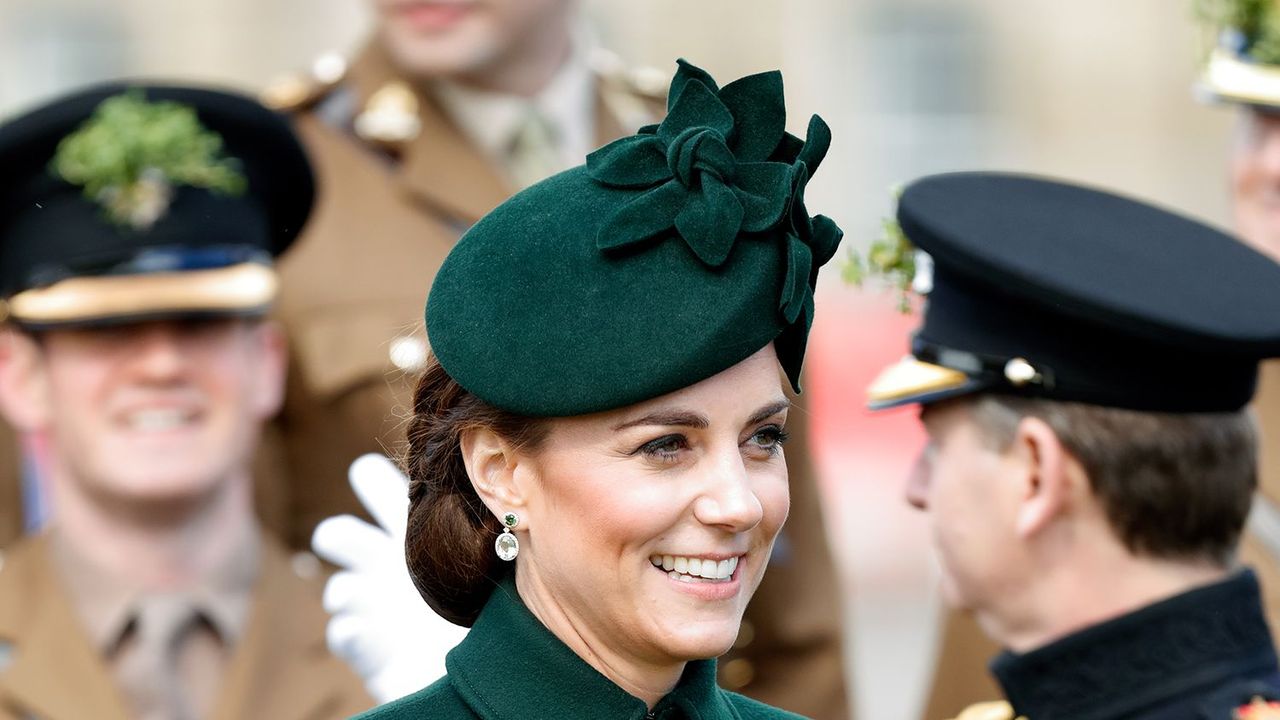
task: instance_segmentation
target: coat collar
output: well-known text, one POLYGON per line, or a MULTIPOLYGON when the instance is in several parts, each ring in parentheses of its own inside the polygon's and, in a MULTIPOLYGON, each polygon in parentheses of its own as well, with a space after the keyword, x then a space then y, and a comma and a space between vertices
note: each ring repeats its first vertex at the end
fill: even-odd
MULTIPOLYGON (((358 114, 373 95, 392 82, 407 83, 417 101, 420 128, 416 136, 398 148, 399 161, 394 172, 406 193, 422 204, 455 220, 463 227, 469 226, 510 196, 514 189, 491 158, 462 132, 448 116, 432 93, 420 83, 408 83, 376 38, 360 52, 350 68, 346 84, 353 96, 352 106, 358 114)), ((609 101, 601 78, 596 76, 593 90, 595 144, 601 145, 638 130, 640 116, 644 115, 643 123, 655 121, 660 113, 649 113, 645 101, 632 102, 634 117, 622 118, 609 101)))
POLYGON ((1277 673, 1277 660, 1262 609, 1259 585, 1252 571, 1245 570, 1224 581, 1186 592, 1107 622, 1101 623, 1026 654, 1002 653, 990 666, 1017 714, 1036 720, 1092 720, 1131 717, 1146 708, 1234 680, 1277 673))
POLYGON ((80 630, 80 622, 68 597, 68 592, 54 572, 48 537, 42 535, 20 541, 6 552, 5 565, 0 574, 0 655, 6 665, 0 666, 0 696, 11 697, 19 707, 28 708, 37 716, 49 720, 73 720, 90 716, 107 720, 127 720, 128 714, 123 697, 116 688, 87 635, 80 630), (74 687, 69 687, 68 678, 75 678, 74 687))
MULTIPOLYGON (((434 209, 469 225, 507 198, 512 193, 508 184, 491 161, 453 124, 427 89, 419 84, 407 83, 415 97, 419 111, 420 131, 398 149, 400 160, 395 172, 405 191, 434 209)), ((385 48, 375 39, 359 55, 351 67, 349 78, 355 97, 355 107, 358 113, 376 92, 393 82, 405 82, 404 76, 397 71, 385 48)))
MULTIPOLYGON (((644 702, 622 690, 574 653, 533 616, 520 599, 513 580, 509 578, 496 588, 467 637, 445 659, 450 681, 469 706, 485 720, 584 720, 607 717, 622 720, 644 720, 648 711, 644 702)), ((739 716, 731 705, 727 693, 715 685, 715 660, 691 661, 677 687, 654 708, 654 717, 666 720, 736 720, 739 716)))
MULTIPOLYGON (((227 669, 212 718, 216 720, 235 720, 246 717, 267 717, 289 720, 339 715, 338 707, 350 707, 352 698, 343 696, 344 688, 334 682, 316 681, 323 678, 352 677, 352 685, 356 684, 350 670, 328 652, 324 635, 327 617, 318 601, 319 589, 298 576, 284 547, 273 538, 263 537, 261 571, 245 633, 227 669)), ((356 704, 368 707, 374 703, 360 692, 356 704)))

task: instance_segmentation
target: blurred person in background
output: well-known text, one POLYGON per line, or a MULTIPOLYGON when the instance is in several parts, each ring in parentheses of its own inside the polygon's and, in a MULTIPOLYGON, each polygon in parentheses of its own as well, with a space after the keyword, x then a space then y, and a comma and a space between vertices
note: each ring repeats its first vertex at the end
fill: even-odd
MULTIPOLYGON (((1002 651, 990 664, 1009 701, 961 711, 962 720, 1078 720, 1272 717, 1280 708, 1280 674, 1256 575, 1237 566, 1237 549, 1257 484, 1257 429, 1246 407, 1254 394, 1260 360, 1280 354, 1280 264, 1216 230, 1171 213, 1112 194, 1042 179, 993 173, 959 173, 919 179, 902 193, 897 215, 904 239, 897 258, 913 258, 912 245, 929 256, 914 284, 928 295, 920 328, 912 338, 912 356, 885 371, 868 390, 874 410, 916 403, 929 440, 908 482, 907 500, 927 513, 948 603, 971 614, 1002 651)), ((901 278, 911 275, 911 262, 885 264, 901 278)))
POLYGON ((285 119, 245 97, 198 88, 109 84, 73 93, 0 126, 0 280, 7 314, 0 370, 0 409, 15 429, 44 439, 47 489, 58 510, 44 530, 11 544, 0 569, 0 717, 51 720, 213 718, 217 720, 342 718, 373 705, 358 676, 325 649, 320 580, 296 573, 282 544, 260 530, 252 506, 251 459, 262 428, 282 401, 285 366, 284 335, 266 316, 278 283, 272 263, 305 223, 313 202, 313 179, 304 152, 285 119))
MULTIPOLYGON (((315 218, 281 266, 282 290, 277 312, 289 336, 291 367, 283 412, 277 426, 284 453, 263 461, 282 463, 289 481, 261 489, 260 498, 268 524, 302 549, 320 520, 359 508, 347 484, 346 469, 361 454, 401 450, 413 378, 423 367, 429 346, 418 321, 424 289, 461 233, 515 191, 583 161, 589 150, 663 118, 666 87, 661 75, 632 72, 591 48, 581 32, 573 0, 503 0, 471 1, 373 0, 376 32, 350 66, 335 55, 320 58, 309 76, 285 79, 267 90, 267 101, 290 112, 317 168, 319 191, 315 218)), ((727 688, 821 720, 848 718, 838 587, 812 465, 805 447, 804 412, 792 413, 791 514, 771 567, 750 609, 735 647, 720 663, 721 681, 727 688)), ((315 543, 321 553, 346 569, 327 597, 342 621, 331 628, 331 642, 366 675, 379 697, 394 698, 430 679, 417 669, 436 665, 456 634, 420 618, 426 637, 405 631, 392 607, 423 614, 403 567, 404 486, 389 473, 384 478, 352 478, 386 532, 350 522, 327 524, 315 543)))
MULTIPOLYGON (((1199 89, 1203 99, 1234 105, 1237 109, 1237 129, 1230 155, 1229 174, 1236 230, 1242 240, 1263 253, 1280 260, 1280 9, 1273 3, 1249 3, 1238 0, 1223 0, 1202 4, 1209 25, 1214 31, 1219 43, 1210 54, 1199 89)), ((1257 568, 1262 582, 1273 633, 1280 625, 1280 360, 1263 364, 1254 408, 1261 431, 1259 487, 1242 551, 1244 560, 1257 568)))

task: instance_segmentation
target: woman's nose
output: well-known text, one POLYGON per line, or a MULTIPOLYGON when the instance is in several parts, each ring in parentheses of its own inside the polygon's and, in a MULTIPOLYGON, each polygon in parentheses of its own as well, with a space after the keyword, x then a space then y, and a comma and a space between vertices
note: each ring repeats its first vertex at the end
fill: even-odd
POLYGON ((708 469, 708 475, 705 489, 694 505, 695 517, 704 524, 722 527, 732 532, 741 532, 752 529, 762 521, 763 507, 753 487, 752 478, 740 453, 735 447, 733 453, 725 452, 708 469))

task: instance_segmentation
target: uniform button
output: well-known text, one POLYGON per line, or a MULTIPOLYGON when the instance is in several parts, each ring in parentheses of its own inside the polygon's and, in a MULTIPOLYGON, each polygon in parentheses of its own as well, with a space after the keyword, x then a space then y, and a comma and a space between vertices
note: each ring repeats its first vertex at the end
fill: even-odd
POLYGON ((744 620, 741 624, 740 631, 733 645, 733 649, 743 649, 753 642, 755 634, 754 626, 750 621, 744 620))
POLYGON ((396 338, 391 342, 389 350, 389 358, 396 367, 403 371, 409 372, 421 370, 426 364, 428 350, 426 342, 421 337, 409 335, 396 338))
POLYGON ((320 82, 326 84, 333 84, 342 80, 347 70, 347 62, 341 54, 332 51, 319 56, 312 64, 312 75, 320 82))
POLYGON ((742 658, 738 658, 729 661, 720 667, 721 684, 729 690, 737 691, 747 686, 754 678, 755 670, 751 661, 742 658))
POLYGON ((320 575, 322 568, 320 561, 314 554, 305 551, 301 551, 294 554, 291 558, 291 566, 295 574, 302 579, 313 579, 320 575))

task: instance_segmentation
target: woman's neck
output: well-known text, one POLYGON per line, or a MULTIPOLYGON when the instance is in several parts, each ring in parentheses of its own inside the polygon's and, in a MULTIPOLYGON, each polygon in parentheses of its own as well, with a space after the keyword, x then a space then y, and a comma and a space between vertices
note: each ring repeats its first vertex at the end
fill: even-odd
POLYGON ((516 584, 522 601, 537 619, 582 659, 624 691, 642 700, 650 710, 675 688, 685 669, 686 662, 673 659, 667 662, 646 661, 629 655, 606 642, 603 637, 605 633, 592 628, 557 601, 547 587, 522 565, 517 565, 516 584))

